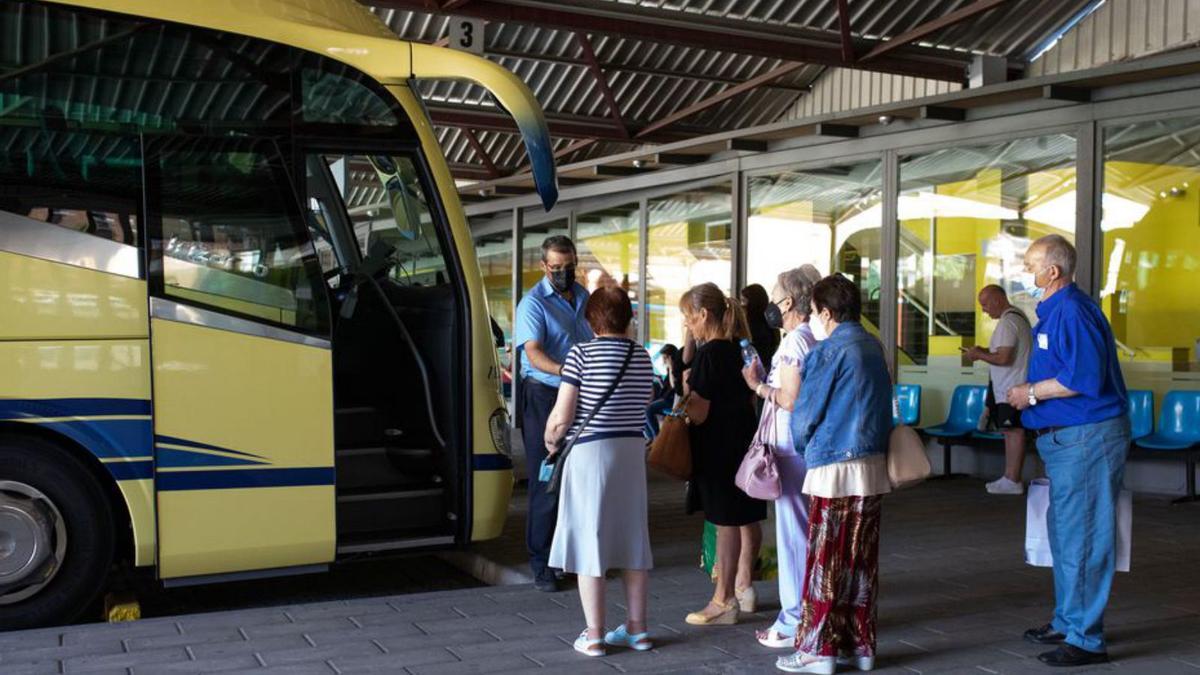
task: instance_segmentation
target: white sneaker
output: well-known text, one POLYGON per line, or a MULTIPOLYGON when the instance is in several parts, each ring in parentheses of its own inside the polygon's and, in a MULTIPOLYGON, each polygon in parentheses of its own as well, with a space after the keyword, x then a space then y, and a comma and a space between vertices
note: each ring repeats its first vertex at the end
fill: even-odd
POLYGON ((834 675, 836 668, 836 658, 831 656, 810 656, 802 652, 797 652, 791 655, 778 658, 776 664, 777 668, 786 672, 799 673, 806 673, 818 675, 834 675))
POLYGON ((1005 476, 1001 476, 1000 478, 985 485, 987 492, 991 494, 1020 495, 1024 493, 1024 484, 1021 482, 1016 482, 1009 479, 1005 476))

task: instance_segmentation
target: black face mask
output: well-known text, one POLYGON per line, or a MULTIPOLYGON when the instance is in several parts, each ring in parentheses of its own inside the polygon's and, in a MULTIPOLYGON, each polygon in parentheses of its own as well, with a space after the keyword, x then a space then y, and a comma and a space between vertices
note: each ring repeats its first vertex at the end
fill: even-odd
POLYGON ((777 303, 769 303, 764 312, 764 318, 768 326, 775 330, 779 330, 783 329, 783 314, 777 303))
POLYGON ((550 282, 555 291, 561 293, 565 293, 573 287, 575 280, 576 266, 570 265, 558 270, 550 270, 550 282))

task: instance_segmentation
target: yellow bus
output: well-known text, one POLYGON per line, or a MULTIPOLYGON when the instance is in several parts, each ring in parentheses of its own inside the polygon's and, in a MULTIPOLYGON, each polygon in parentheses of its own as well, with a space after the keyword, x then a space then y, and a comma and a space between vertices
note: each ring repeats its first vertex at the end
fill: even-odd
POLYGON ((515 76, 487 60, 442 48, 399 41, 373 14, 351 0, 8 0, 0 4, 0 630, 69 621, 98 597, 114 564, 151 569, 164 584, 189 584, 317 571, 337 560, 380 552, 461 545, 500 534, 512 483, 505 416, 481 278, 455 185, 411 80, 422 78, 461 78, 485 86, 517 120, 546 207, 558 197, 547 129, 534 97, 515 76))

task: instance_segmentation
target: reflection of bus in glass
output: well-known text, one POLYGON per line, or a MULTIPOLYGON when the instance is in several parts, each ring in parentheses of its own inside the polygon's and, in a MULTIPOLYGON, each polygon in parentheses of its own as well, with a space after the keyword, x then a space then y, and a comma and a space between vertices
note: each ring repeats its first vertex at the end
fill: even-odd
POLYGON ((531 94, 512 74, 481 58, 397 39, 365 9, 352 1, 281 0, 190 2, 12 0, 0 8, 0 301, 0 630, 70 620, 98 595, 114 562, 151 569, 168 585, 317 571, 335 560, 379 552, 449 546, 499 535, 512 483, 498 373, 478 266, 452 179, 410 78, 463 77, 489 88, 522 128, 541 195, 549 207, 557 195, 544 120, 531 94))

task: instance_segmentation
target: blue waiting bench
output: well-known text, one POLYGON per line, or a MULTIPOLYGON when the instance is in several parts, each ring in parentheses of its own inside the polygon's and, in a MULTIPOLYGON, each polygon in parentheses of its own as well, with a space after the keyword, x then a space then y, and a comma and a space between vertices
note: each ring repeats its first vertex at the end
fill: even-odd
POLYGON ((1152 427, 1154 416, 1153 392, 1144 390, 1129 390, 1128 401, 1133 449, 1133 456, 1155 459, 1182 460, 1186 468, 1186 495, 1171 502, 1176 503, 1200 501, 1197 495, 1195 474, 1197 462, 1200 458, 1200 391, 1169 391, 1164 397, 1156 428, 1152 427))
MULTIPOLYGON (((1164 459, 1184 462, 1186 469, 1186 495, 1172 502, 1176 503, 1200 501, 1196 488, 1195 471, 1200 459, 1200 391, 1171 391, 1166 394, 1156 428, 1154 424, 1154 407, 1153 392, 1146 390, 1129 390, 1128 395, 1128 412, 1130 419, 1133 456, 1151 459, 1164 459)), ((943 477, 955 476, 951 470, 951 452, 953 445, 978 446, 980 441, 1002 440, 1003 436, 999 432, 980 431, 976 428, 986 402, 986 385, 960 385, 954 390, 947 419, 941 424, 920 430, 943 445, 943 477)))
POLYGON ((990 440, 1003 437, 999 433, 980 432, 977 428, 985 406, 987 385, 958 385, 953 392, 949 411, 946 420, 941 424, 921 429, 926 435, 935 439, 943 448, 943 477, 959 476, 964 474, 953 474, 951 470, 951 450, 954 445, 974 446, 976 440, 990 440))

